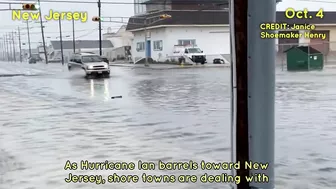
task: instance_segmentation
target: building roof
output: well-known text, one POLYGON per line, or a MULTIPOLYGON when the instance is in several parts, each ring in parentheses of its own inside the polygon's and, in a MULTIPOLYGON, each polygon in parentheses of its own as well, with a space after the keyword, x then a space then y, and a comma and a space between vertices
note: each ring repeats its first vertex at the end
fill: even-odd
POLYGON ((306 53, 307 54, 322 54, 321 52, 309 46, 295 46, 290 48, 283 52, 287 52, 295 48, 300 50, 306 53))
MULTIPOLYGON (((77 40, 75 46, 77 47, 75 48, 86 49, 98 49, 99 47, 99 40, 77 40)), ((62 42, 63 46, 63 49, 73 49, 73 42, 72 40, 70 41, 64 41, 62 42)), ((102 40, 102 48, 113 48, 113 44, 112 43, 110 40, 102 40)), ((56 50, 61 49, 61 45, 60 41, 51 41, 51 44, 54 50, 56 50)))
MULTIPOLYGON (((163 14, 168 14, 172 16, 171 18, 155 22, 147 25, 147 27, 165 25, 229 25, 229 12, 224 10, 214 10, 210 11, 206 10, 201 11, 197 10, 186 10, 180 11, 168 10, 166 11, 162 11, 143 15, 135 16, 131 17, 127 25, 127 30, 131 30, 140 29, 144 27, 144 19, 150 17, 157 16, 163 14)), ((336 12, 329 12, 325 11, 323 19, 318 18, 314 16, 312 18, 304 19, 300 19, 296 18, 290 19, 286 18, 284 11, 277 11, 276 14, 276 23, 301 24, 336 24, 336 12)), ((316 15, 318 12, 309 12, 310 15, 316 15)), ((152 20, 148 22, 153 22, 152 20)))
POLYGON ((186 5, 201 4, 199 3, 206 4, 224 4, 222 3, 228 4, 229 2, 229 0, 181 0, 172 0, 168 1, 162 0, 147 0, 141 3, 142 4, 158 4, 160 5, 164 3, 169 4, 182 4, 186 5))

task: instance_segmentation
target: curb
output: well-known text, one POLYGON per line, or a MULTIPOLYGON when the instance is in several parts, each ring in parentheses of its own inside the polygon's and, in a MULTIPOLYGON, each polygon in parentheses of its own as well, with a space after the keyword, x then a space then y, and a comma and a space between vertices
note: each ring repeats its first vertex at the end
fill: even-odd
POLYGON ((134 69, 143 69, 160 70, 177 69, 192 69, 209 68, 229 68, 231 67, 227 65, 223 66, 205 66, 198 65, 184 66, 176 66, 172 67, 171 65, 166 65, 169 67, 162 67, 164 68, 157 67, 153 66, 155 67, 148 66, 150 67, 140 66, 134 66, 118 65, 111 65, 109 66, 122 67, 126 67, 134 69))

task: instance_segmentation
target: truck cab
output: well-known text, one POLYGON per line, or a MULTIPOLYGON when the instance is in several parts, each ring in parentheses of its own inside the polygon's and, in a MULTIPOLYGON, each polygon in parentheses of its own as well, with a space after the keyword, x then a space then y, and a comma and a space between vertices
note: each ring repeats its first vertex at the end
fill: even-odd
POLYGON ((198 64, 196 63, 200 63, 202 64, 206 63, 206 56, 204 52, 199 48, 195 46, 183 46, 175 45, 174 48, 173 54, 176 58, 177 55, 179 58, 179 59, 183 59, 185 60, 187 58, 192 61, 192 62, 198 64))
POLYGON ((197 63, 199 63, 204 64, 206 61, 206 56, 202 50, 200 48, 196 47, 186 47, 184 50, 184 55, 185 55, 194 62, 197 63))

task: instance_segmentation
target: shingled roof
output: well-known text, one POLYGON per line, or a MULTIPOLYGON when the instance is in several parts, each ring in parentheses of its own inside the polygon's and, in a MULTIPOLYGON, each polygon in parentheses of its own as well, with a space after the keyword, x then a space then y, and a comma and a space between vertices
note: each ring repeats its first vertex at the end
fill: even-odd
MULTIPOLYGON (((77 40, 75 46, 76 48, 85 49, 90 49, 99 48, 99 41, 97 40, 77 40)), ((62 42, 63 46, 63 49, 73 49, 73 41, 64 41, 62 42)), ((113 45, 111 41, 107 40, 102 40, 102 48, 113 48, 113 45)), ((56 50, 61 49, 61 45, 60 41, 51 41, 51 44, 54 50, 56 50)))
MULTIPOLYGON (((190 11, 186 10, 180 11, 168 10, 166 11, 162 11, 144 15, 130 17, 126 30, 131 30, 140 29, 144 27, 144 21, 146 17, 153 17, 157 16, 161 14, 168 14, 172 16, 171 18, 159 21, 155 21, 154 23, 146 25, 147 27, 164 25, 222 25, 229 24, 229 12, 224 10, 203 11, 195 10, 190 11)), ((316 17, 309 19, 289 19, 285 17, 285 12, 281 11, 276 12, 276 22, 280 23, 297 24, 336 24, 336 12, 329 12, 325 11, 323 19, 320 19, 316 17)), ((311 12, 308 14, 316 15, 317 12, 311 12)), ((148 22, 153 22, 152 20, 148 22)))

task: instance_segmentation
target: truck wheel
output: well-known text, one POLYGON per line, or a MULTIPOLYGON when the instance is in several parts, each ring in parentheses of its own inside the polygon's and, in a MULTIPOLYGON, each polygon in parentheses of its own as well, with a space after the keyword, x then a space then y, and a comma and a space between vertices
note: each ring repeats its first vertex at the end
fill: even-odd
POLYGON ((109 78, 110 77, 110 73, 108 72, 106 73, 105 73, 102 75, 106 78, 109 78))

